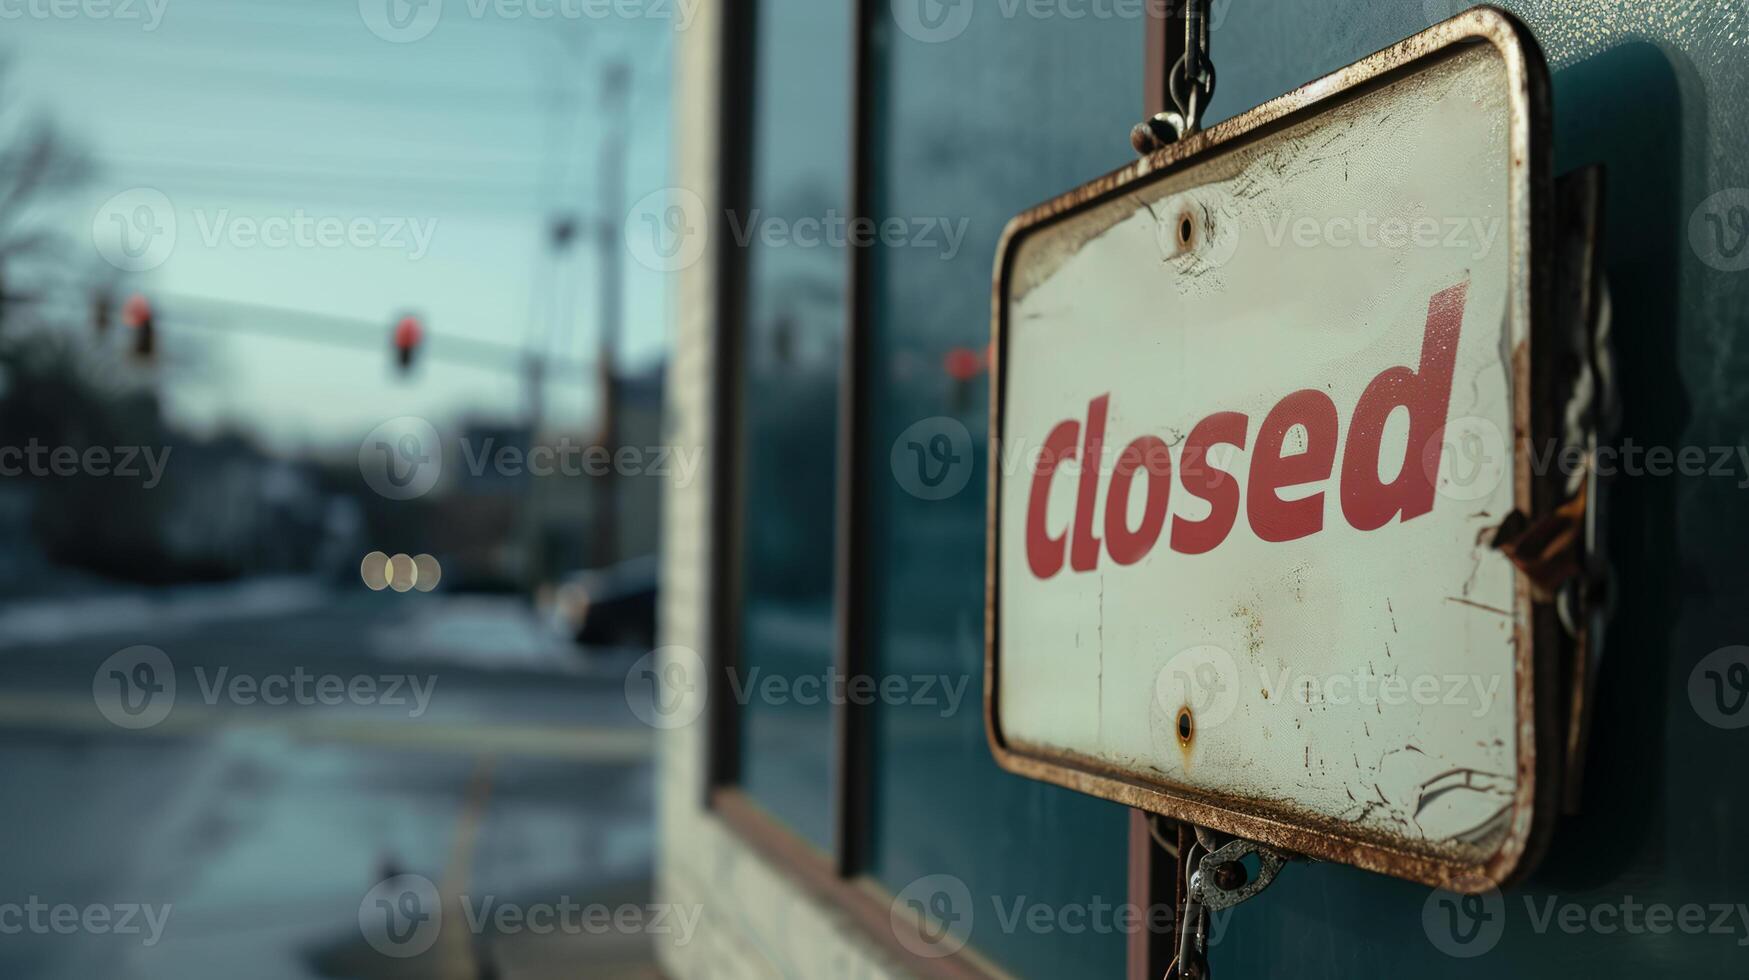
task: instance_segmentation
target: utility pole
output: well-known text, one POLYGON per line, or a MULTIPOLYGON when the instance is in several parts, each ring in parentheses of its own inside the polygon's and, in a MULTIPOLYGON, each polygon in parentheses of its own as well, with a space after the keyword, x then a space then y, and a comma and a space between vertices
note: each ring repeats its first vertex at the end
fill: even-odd
MULTIPOLYGON (((552 204, 543 229, 544 255, 536 260, 530 294, 523 369, 526 404, 524 412, 525 452, 534 450, 541 437, 546 405, 546 390, 553 348, 568 342, 571 321, 574 316, 572 290, 567 288, 562 303, 554 293, 554 283, 562 276, 564 263, 576 238, 576 219, 557 203, 566 196, 571 143, 569 136, 576 114, 573 91, 573 67, 582 54, 582 35, 555 31, 561 50, 553 62, 543 160, 543 192, 552 204)), ((530 593, 549 573, 544 533, 546 504, 539 481, 529 472, 523 481, 523 504, 517 518, 522 555, 521 576, 530 593)))
POLYGON ((600 443, 611 461, 598 485, 593 549, 596 567, 612 564, 618 557, 618 482, 615 459, 620 441, 621 388, 617 365, 620 336, 623 329, 622 256, 623 187, 628 138, 629 68, 621 61, 607 64, 603 78, 604 139, 599 180, 600 212, 597 221, 600 266, 598 359, 596 367, 600 394, 600 443))

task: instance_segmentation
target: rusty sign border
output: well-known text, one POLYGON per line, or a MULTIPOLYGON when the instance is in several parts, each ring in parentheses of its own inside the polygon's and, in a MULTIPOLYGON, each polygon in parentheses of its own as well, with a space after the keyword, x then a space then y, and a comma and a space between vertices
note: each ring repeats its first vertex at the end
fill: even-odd
POLYGON ((1003 733, 999 711, 1000 466, 1006 379, 1005 323, 1009 280, 1018 245, 1028 235, 1419 71, 1475 44, 1492 45, 1504 62, 1510 91, 1508 185, 1510 252, 1508 302, 1528 332, 1513 357, 1514 499, 1519 514, 1546 515, 1562 497, 1558 483, 1548 475, 1533 480, 1530 450, 1536 439, 1558 433, 1557 408, 1532 403, 1532 392, 1548 390, 1557 369, 1551 334, 1552 270, 1548 259, 1552 220, 1549 84, 1546 63, 1534 38, 1520 21, 1498 8, 1478 7, 1053 199, 1013 218, 1000 239, 993 282, 990 461, 988 482, 984 706, 985 733, 996 762, 1007 771, 1305 855, 1463 892, 1480 892, 1524 875, 1540 856, 1553 825, 1562 760, 1555 707, 1560 631, 1552 605, 1535 601, 1525 573, 1514 569, 1516 600, 1514 691, 1517 701, 1517 782, 1506 835, 1497 852, 1475 864, 1415 851, 1326 819, 1286 816, 1279 807, 1151 780, 1088 755, 1009 739, 1003 733))

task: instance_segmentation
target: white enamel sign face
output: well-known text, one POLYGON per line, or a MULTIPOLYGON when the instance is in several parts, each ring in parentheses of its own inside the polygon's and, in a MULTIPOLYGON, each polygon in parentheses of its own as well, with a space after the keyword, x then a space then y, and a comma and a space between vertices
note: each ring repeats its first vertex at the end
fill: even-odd
POLYGON ((1515 460, 1515 352, 1528 334, 1523 261, 1527 220, 1513 205, 1511 86, 1501 51, 1483 43, 1151 183, 1018 235, 1004 292, 994 654, 1000 677, 992 707, 1003 750, 1078 770, 1222 801, 1282 823, 1465 865, 1484 863, 1502 847, 1518 817, 1520 714, 1515 673, 1527 612, 1512 564, 1488 543, 1515 505, 1522 468, 1515 460))

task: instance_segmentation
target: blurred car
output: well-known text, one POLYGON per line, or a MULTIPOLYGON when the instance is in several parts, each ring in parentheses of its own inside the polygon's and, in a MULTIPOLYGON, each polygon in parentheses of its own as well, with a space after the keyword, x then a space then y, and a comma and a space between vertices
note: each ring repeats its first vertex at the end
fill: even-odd
POLYGON ((658 561, 656 555, 647 555, 601 568, 573 572, 561 578, 542 599, 553 621, 580 646, 601 648, 652 648, 655 644, 658 561))

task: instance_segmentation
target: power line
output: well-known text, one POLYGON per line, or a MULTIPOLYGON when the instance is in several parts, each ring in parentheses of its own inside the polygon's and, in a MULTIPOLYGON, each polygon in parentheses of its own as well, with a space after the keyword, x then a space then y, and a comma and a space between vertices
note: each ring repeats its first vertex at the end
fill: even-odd
MULTIPOLYGON (((228 332, 257 334, 317 344, 387 353, 386 323, 295 308, 187 294, 153 293, 154 305, 164 307, 157 312, 160 324, 168 317, 170 324, 228 332), (178 306, 204 307, 217 315, 210 319, 177 316, 178 306)), ((419 355, 479 368, 526 372, 529 355, 520 348, 451 334, 426 334, 419 355)), ((579 360, 559 364, 565 378, 580 384, 592 366, 579 360)))
POLYGON ((477 178, 458 179, 425 173, 374 173, 362 171, 327 170, 316 168, 286 168, 245 166, 195 161, 93 159, 101 167, 126 167, 220 180, 232 179, 255 183, 266 181, 313 181, 324 187, 339 183, 348 183, 392 190, 417 187, 434 190, 489 191, 534 195, 541 190, 533 184, 477 178))
MULTIPOLYGON (((150 73, 152 85, 196 89, 213 96, 240 95, 239 87, 267 92, 276 98, 357 104, 361 102, 396 103, 403 108, 421 108, 451 112, 464 108, 495 113, 539 111, 534 103, 542 94, 534 89, 479 90, 406 83, 366 76, 343 77, 241 65, 233 66, 204 63, 184 63, 148 58, 132 59, 136 65, 150 65, 126 72, 137 81, 142 70, 150 73), (198 72, 200 77, 174 77, 178 71, 198 72)), ((92 67, 118 66, 116 62, 130 59, 108 59, 92 67)))

